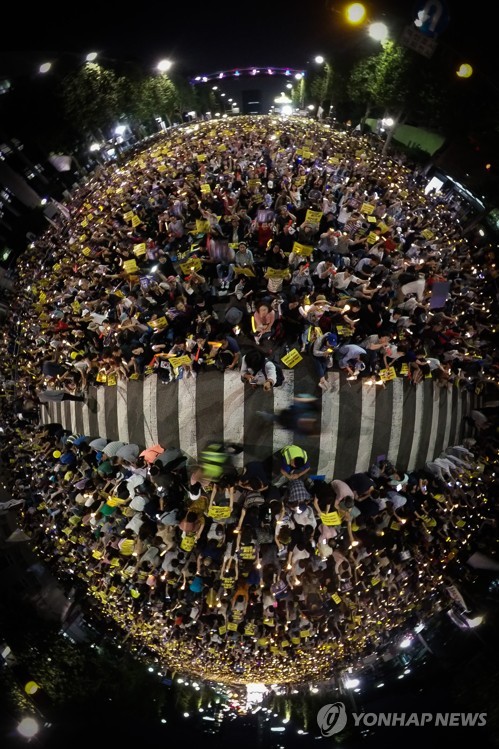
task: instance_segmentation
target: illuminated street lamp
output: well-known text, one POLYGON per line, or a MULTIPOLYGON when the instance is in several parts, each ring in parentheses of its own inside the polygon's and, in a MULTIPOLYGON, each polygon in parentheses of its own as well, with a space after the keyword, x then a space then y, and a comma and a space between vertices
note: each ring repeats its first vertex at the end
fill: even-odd
POLYGON ((322 65, 324 62, 325 61, 323 56, 322 55, 318 55, 314 58, 314 62, 317 64, 322 65))
POLYGON ((167 73, 171 68, 173 63, 169 60, 167 59, 163 59, 158 62, 156 67, 159 71, 163 73, 167 73))
POLYGON ((39 66, 39 72, 43 74, 49 72, 52 66, 52 63, 48 62, 44 63, 39 66))
POLYGON ((387 27, 384 23, 380 22, 375 22, 370 24, 368 28, 368 34, 372 39, 381 43, 385 42, 389 36, 389 32, 387 27))
POLYGON ((355 25, 361 23, 365 20, 366 16, 366 9, 363 4, 359 3, 353 3, 346 8, 345 13, 346 18, 348 22, 355 25))
POLYGON ((97 59, 98 55, 98 53, 96 52, 91 52, 87 54, 85 59, 86 59, 87 62, 93 62, 97 59))
POLYGON ((30 739, 36 736, 40 729, 39 725, 35 719, 31 717, 27 717, 22 719, 16 728, 19 734, 25 738, 30 739))
POLYGON ((473 69, 471 65, 467 63, 462 63, 456 73, 456 75, 461 78, 467 78, 471 77, 473 73, 473 69))

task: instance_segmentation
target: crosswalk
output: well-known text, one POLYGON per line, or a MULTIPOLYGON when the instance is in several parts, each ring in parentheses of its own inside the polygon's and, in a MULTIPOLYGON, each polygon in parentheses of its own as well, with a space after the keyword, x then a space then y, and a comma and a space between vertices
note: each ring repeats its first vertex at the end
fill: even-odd
POLYGON ((449 444, 455 444, 467 433, 462 431, 462 419, 471 409, 480 407, 481 397, 455 387, 450 391, 440 388, 429 378, 414 388, 406 378, 393 380, 382 389, 363 380, 349 382, 338 372, 329 372, 330 390, 322 394, 320 434, 312 436, 299 434, 263 420, 256 411, 279 412, 290 404, 294 395, 315 390, 312 368, 301 367, 285 371, 283 385, 268 394, 260 388, 254 390, 241 382, 238 371, 200 373, 198 377, 163 384, 154 374, 141 381, 120 381, 117 386, 90 387, 88 403, 72 402, 52 403, 42 411, 42 422, 56 421, 71 431, 148 446, 159 443, 165 447, 176 446, 195 459, 209 441, 222 441, 244 445, 244 451, 234 459, 241 465, 250 460, 268 460, 273 453, 293 441, 308 451, 313 473, 332 478, 345 478, 353 473, 366 470, 379 456, 386 456, 399 468, 405 471, 419 467, 436 456, 449 444))

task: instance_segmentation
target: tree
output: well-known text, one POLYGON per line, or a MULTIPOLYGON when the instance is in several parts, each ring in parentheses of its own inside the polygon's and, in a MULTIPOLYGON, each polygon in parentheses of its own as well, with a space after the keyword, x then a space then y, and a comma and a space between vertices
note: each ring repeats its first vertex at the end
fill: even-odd
POLYGON ((62 85, 64 110, 69 120, 79 131, 83 131, 87 138, 105 139, 120 114, 120 82, 115 72, 103 68, 99 65, 94 63, 87 63, 84 67, 74 73, 69 74, 63 81, 62 85))
POLYGON ((347 86, 350 97, 354 102, 365 104, 364 114, 361 120, 361 132, 372 107, 375 106, 379 112, 390 112, 395 124, 389 129, 383 151, 387 150, 396 125, 405 118, 414 101, 420 86, 420 79, 416 72, 416 64, 420 64, 421 56, 415 57, 416 53, 398 45, 392 41, 388 41, 383 44, 380 52, 361 61, 354 66, 351 72, 347 86))

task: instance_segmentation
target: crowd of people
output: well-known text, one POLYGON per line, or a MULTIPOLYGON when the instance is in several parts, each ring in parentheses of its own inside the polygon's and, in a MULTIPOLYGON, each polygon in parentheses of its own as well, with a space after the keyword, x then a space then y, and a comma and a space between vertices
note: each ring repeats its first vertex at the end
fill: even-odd
POLYGON ((495 528, 494 465, 497 437, 495 416, 476 411, 468 416, 473 437, 408 474, 385 460, 344 480, 311 478, 306 451, 296 443, 274 455, 273 470, 256 461, 235 469, 230 446, 212 444, 196 460, 173 445, 147 447, 67 432, 59 423, 39 425, 39 410, 48 400, 86 400, 89 386, 114 387, 118 380, 156 375, 164 384, 181 377, 201 377, 207 368, 239 370, 246 385, 271 390, 281 384, 283 356, 293 350, 314 362, 319 394, 329 389, 328 369, 338 369, 345 378, 367 377, 382 383, 397 375, 410 378, 415 387, 428 376, 440 386, 493 393, 498 363, 493 343, 498 284, 493 251, 472 246, 459 225, 460 203, 455 195, 424 194, 425 176, 399 156, 384 157, 377 142, 306 120, 243 117, 215 123, 205 122, 174 131, 128 162, 97 171, 19 262, 12 323, 4 331, 5 348, 13 355, 2 363, 4 388, 15 387, 15 397, 2 399, 3 431, 0 453, 23 526, 37 551, 65 578, 74 578, 131 642, 151 649, 173 669, 223 681, 293 682, 326 677, 389 644, 394 637, 442 607, 446 588, 476 555, 475 536, 495 528))
MULTIPOLYGON (((425 175, 405 163, 404 157, 382 157, 378 143, 314 123, 243 117, 224 123, 207 122, 180 130, 127 163, 101 170, 79 190, 44 236, 30 245, 19 264, 19 282, 14 306, 23 306, 18 392, 34 405, 44 390, 63 389, 78 398, 92 385, 114 386, 120 378, 143 378, 155 372, 162 382, 196 375, 209 368, 240 368, 245 354, 259 352, 274 360, 292 349, 314 361, 319 389, 328 390, 327 369, 336 368, 349 377, 369 377, 383 382, 394 373, 409 378, 416 385, 428 375, 442 386, 479 387, 497 372, 497 355, 491 346, 497 286, 494 251, 473 247, 459 225, 460 201, 455 195, 424 194, 425 175)), ((275 385, 275 374, 259 381, 275 385)))

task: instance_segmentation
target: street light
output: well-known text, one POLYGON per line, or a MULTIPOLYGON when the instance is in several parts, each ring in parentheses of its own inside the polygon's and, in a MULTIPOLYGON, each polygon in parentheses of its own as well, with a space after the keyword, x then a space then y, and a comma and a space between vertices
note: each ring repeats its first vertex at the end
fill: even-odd
POLYGON ((317 64, 322 65, 324 62, 325 61, 323 56, 322 55, 318 55, 314 58, 314 62, 317 64))
POLYGON ((16 728, 19 734, 25 738, 29 739, 34 738, 40 729, 39 725, 35 719, 31 717, 27 717, 22 719, 16 728))
POLYGON ((380 22, 375 22, 370 24, 368 28, 368 34, 372 39, 381 43, 385 42, 389 36, 389 32, 387 27, 384 23, 380 22))
POLYGON ((43 74, 49 72, 52 66, 52 63, 48 62, 44 63, 39 66, 39 72, 43 74))
POLYGON ((366 16, 366 10, 364 6, 360 3, 353 3, 346 8, 345 13, 348 22, 352 24, 359 24, 363 22, 366 16))
POLYGON ((87 54, 85 59, 86 59, 87 62, 92 62, 96 60, 98 56, 98 53, 96 52, 91 52, 87 54))
POLYGON ((157 68, 160 72, 164 73, 168 72, 171 68, 173 63, 170 60, 166 59, 161 59, 157 64, 157 68))

